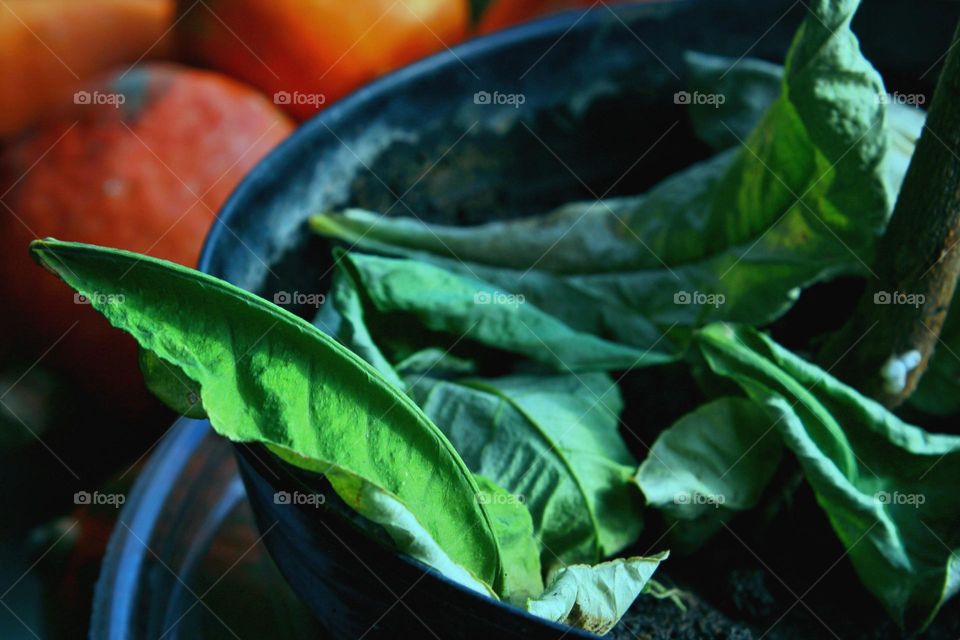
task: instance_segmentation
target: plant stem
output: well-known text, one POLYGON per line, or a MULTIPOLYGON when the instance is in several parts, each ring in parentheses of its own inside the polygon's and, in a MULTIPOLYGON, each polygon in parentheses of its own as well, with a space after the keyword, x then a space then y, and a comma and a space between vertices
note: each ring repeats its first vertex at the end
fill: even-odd
POLYGON ((898 406, 913 392, 936 347, 941 329, 955 291, 960 267, 960 185, 960 48, 960 30, 958 26, 938 82, 923 132, 915 150, 890 222, 879 244, 875 269, 878 278, 871 280, 851 319, 826 345, 821 360, 834 368, 835 375, 891 408, 898 406))

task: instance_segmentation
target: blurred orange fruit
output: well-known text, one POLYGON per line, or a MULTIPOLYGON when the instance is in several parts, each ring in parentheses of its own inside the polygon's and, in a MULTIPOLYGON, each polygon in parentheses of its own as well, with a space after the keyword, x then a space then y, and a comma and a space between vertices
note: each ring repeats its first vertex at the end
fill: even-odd
POLYGON ((173 0, 4 0, 0 5, 0 104, 0 137, 6 137, 37 121, 52 108, 69 101, 71 94, 92 77, 123 63, 132 63, 143 57, 162 57, 171 51, 172 38, 167 37, 173 16, 173 0))
POLYGON ((223 75, 164 64, 152 64, 114 75, 102 84, 80 93, 75 106, 22 138, 0 156, 0 298, 5 302, 4 322, 33 357, 50 350, 45 359, 78 376, 76 380, 94 390, 104 390, 119 406, 144 396, 132 342, 113 329, 90 307, 77 303, 67 287, 31 262, 26 249, 32 239, 48 236, 127 249, 192 266, 196 263, 204 237, 220 206, 248 170, 293 129, 287 117, 256 91, 223 75))
POLYGON ((203 3, 182 0, 178 5, 178 43, 190 61, 225 72, 261 88, 296 118, 304 119, 374 78, 441 49, 455 45, 466 37, 469 25, 468 0, 273 0, 207 0, 203 3))

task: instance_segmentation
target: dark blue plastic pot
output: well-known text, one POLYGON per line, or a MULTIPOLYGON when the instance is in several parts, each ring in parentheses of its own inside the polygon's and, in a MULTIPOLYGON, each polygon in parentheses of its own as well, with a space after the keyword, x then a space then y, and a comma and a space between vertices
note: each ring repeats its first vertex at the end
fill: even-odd
MULTIPOLYGON (((681 89, 682 53, 689 49, 738 57, 745 54, 780 61, 806 6, 790 0, 691 0, 607 8, 603 4, 585 14, 566 14, 464 44, 378 81, 336 104, 303 126, 250 174, 227 203, 209 236, 200 268, 269 298, 279 291, 318 292, 326 287, 331 264, 327 245, 307 232, 306 220, 312 213, 351 205, 449 223, 468 223, 500 217, 537 213, 572 199, 637 192, 709 153, 692 135, 682 105, 674 105, 673 94, 681 89)), ((283 575, 335 638, 437 637, 442 638, 587 638, 596 636, 531 617, 523 611, 464 590, 422 564, 406 558, 359 534, 334 499, 322 509, 274 504, 274 493, 310 481, 261 449, 237 447, 240 471, 265 540, 283 575)), ((868 55, 880 67, 891 86, 905 92, 929 89, 930 77, 919 76, 948 43, 956 12, 948 3, 873 0, 856 22, 868 55), (904 14, 924 37, 911 39, 909 48, 890 31, 903 29, 904 14)))

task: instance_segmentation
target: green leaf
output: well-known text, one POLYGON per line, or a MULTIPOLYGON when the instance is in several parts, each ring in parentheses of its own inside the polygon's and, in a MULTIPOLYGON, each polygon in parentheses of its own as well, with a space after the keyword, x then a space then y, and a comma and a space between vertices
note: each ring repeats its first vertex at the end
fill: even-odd
MULTIPOLYGON (((159 359, 176 367, 200 388, 203 405, 215 431, 232 440, 264 443, 285 459, 313 470, 353 478, 397 499, 455 564, 500 591, 503 570, 490 516, 476 498, 479 491, 471 473, 443 434, 408 397, 398 391, 368 364, 305 321, 255 295, 197 271, 139 254, 47 239, 31 244, 32 256, 82 294, 116 327, 126 331, 159 359)), ((355 494, 347 492, 340 496, 354 509, 363 509, 355 494)))
POLYGON ((533 517, 535 535, 543 544, 542 563, 546 570, 558 564, 591 563, 618 552, 636 540, 642 527, 638 495, 630 480, 636 464, 617 432, 621 401, 618 388, 606 374, 587 374, 579 376, 514 376, 486 380, 476 379, 451 382, 423 379, 412 383, 410 392, 427 414, 444 430, 472 471, 490 478, 516 496, 521 496, 533 517))
MULTIPOLYGON (((719 105, 707 102, 691 103, 689 108, 690 118, 697 136, 719 151, 736 145, 749 136, 767 109, 779 97, 784 71, 782 66, 752 58, 735 59, 689 51, 684 56, 690 91, 710 96, 724 96, 719 105)), ((882 93, 878 98, 887 107, 885 125, 889 139, 887 151, 884 157, 883 178, 890 194, 898 194, 927 115, 918 108, 899 102, 882 93)))
MULTIPOLYGON (((398 335, 396 317, 414 317, 418 324, 430 331, 450 335, 454 339, 465 338, 487 346, 519 354, 562 371, 629 369, 643 364, 658 363, 665 359, 637 349, 603 340, 593 335, 578 332, 519 296, 499 290, 493 285, 422 262, 350 253, 341 260, 369 304, 381 318, 380 335, 398 335)), ((377 331, 377 322, 372 322, 370 331, 377 331)), ((357 311, 348 317, 363 315, 364 311, 357 311)))
POLYGON ((659 435, 639 469, 636 480, 649 505, 661 510, 671 524, 671 536, 684 550, 691 551, 707 540, 734 512, 746 510, 755 506, 767 484, 779 465, 782 447, 773 416, 759 403, 739 398, 722 398, 702 406, 683 417, 659 435))
POLYGON ((894 414, 753 330, 717 324, 699 331, 696 341, 709 366, 717 374, 736 382, 752 399, 767 404, 785 444, 795 454, 821 505, 865 586, 874 593, 899 625, 910 632, 927 627, 945 600, 954 595, 960 586, 960 492, 960 437, 932 434, 901 421, 894 414))
MULTIPOLYGON (((688 111, 697 136, 718 150, 735 146, 748 137, 770 105, 774 103, 780 93, 784 71, 783 67, 762 60, 749 58, 735 59, 690 51, 684 55, 690 93, 697 92, 709 96, 718 95, 724 97, 719 105, 707 102, 691 103, 688 111)), ((883 175, 890 194, 898 193, 925 120, 925 114, 922 110, 899 102, 881 94, 878 98, 886 107, 885 127, 890 140, 884 159, 883 175)))
MULTIPOLYGON (((370 238, 368 232, 358 231, 355 236, 349 225, 340 224, 349 217, 366 228, 381 227, 386 221, 376 214, 353 210, 340 215, 322 215, 313 217, 310 222, 316 231, 383 254, 398 255, 432 265, 469 278, 481 281, 498 293, 521 291, 525 304, 532 305, 578 332, 584 332, 640 349, 645 358, 636 365, 664 362, 675 358, 675 350, 659 329, 646 319, 604 292, 595 290, 551 273, 535 270, 517 270, 470 263, 396 245, 386 244, 370 238)), ((408 219, 394 219, 389 224, 407 225, 408 219)))
POLYGON ((367 316, 357 282, 349 270, 338 269, 334 274, 330 297, 332 302, 323 306, 313 324, 333 336, 379 371, 390 382, 402 390, 403 383, 399 375, 376 343, 367 326, 367 316))
POLYGON ((533 524, 530 512, 519 497, 513 495, 489 479, 477 474, 476 480, 481 492, 479 498, 484 504, 491 517, 495 533, 498 539, 505 569, 503 593, 504 599, 521 607, 529 598, 537 597, 542 594, 544 587, 542 579, 539 546, 534 536, 533 524))
POLYGON ((561 569, 542 597, 528 602, 527 610, 541 617, 584 629, 600 635, 606 634, 614 627, 642 591, 661 562, 669 556, 668 552, 663 552, 655 556, 643 557, 619 558, 593 566, 573 565, 561 569))
POLYGON ((448 351, 435 347, 427 347, 411 354, 396 364, 395 369, 402 374, 430 374, 437 378, 445 375, 468 375, 477 373, 477 364, 472 360, 454 355, 448 351))
POLYGON ((651 322, 657 327, 695 327, 713 320, 729 320, 761 325, 772 321, 792 306, 801 288, 838 275, 867 273, 876 237, 886 223, 907 154, 899 145, 890 145, 881 78, 862 55, 849 25, 857 0, 819 1, 812 3, 787 58, 780 94, 744 143, 673 176, 641 196, 567 205, 539 218, 497 222, 466 228, 438 226, 402 218, 385 219, 358 211, 317 216, 312 224, 317 231, 371 249, 427 259, 458 272, 469 272, 501 288, 527 296, 527 300, 579 330, 643 348, 657 344, 659 336, 648 331, 639 335, 629 323, 651 322), (571 299, 580 302, 574 309, 552 307, 571 299))

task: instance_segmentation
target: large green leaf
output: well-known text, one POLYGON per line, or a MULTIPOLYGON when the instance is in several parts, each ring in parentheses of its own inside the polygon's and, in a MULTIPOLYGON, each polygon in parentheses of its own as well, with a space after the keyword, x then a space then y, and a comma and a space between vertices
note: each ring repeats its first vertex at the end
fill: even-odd
MULTIPOLYGON (((216 432, 232 440, 264 443, 287 460, 320 472, 334 472, 337 478, 370 485, 399 501, 452 561, 499 592, 503 582, 500 553, 489 515, 477 497, 479 490, 470 472, 447 439, 409 398, 397 390, 364 361, 303 320, 258 297, 215 278, 184 267, 145 256, 86 245, 49 240, 32 243, 33 256, 82 294, 115 326, 131 334, 142 347, 181 372, 200 389, 204 408, 216 432)), ((369 503, 346 491, 340 496, 361 513, 369 503)))
MULTIPOLYGON (((348 318, 377 316, 380 320, 371 320, 361 343, 361 355, 377 350, 370 338, 370 332, 396 340, 403 320, 413 316, 417 323, 412 332, 426 331, 450 335, 450 342, 464 338, 494 348, 519 354, 562 371, 629 369, 644 364, 664 362, 664 358, 577 331, 518 296, 466 275, 461 275, 424 262, 351 253, 341 256, 341 263, 372 312, 354 311, 345 313, 348 318)), ((349 322, 355 336, 363 322, 349 322)))
POLYGON ((320 232, 374 250, 400 252, 434 261, 515 292, 578 329, 641 347, 651 347, 659 337, 648 333, 638 338, 627 324, 636 316, 660 326, 695 326, 717 318, 759 324, 773 320, 791 306, 801 287, 841 274, 866 273, 876 237, 887 221, 903 162, 888 162, 888 154, 906 155, 900 145, 890 146, 881 78, 862 55, 849 25, 857 0, 814 1, 789 51, 779 96, 744 143, 671 177, 642 196, 571 204, 540 218, 490 223, 470 228, 442 227, 408 219, 382 219, 375 214, 353 211, 318 216, 312 224, 320 232), (571 291, 590 311, 577 318, 576 310, 556 310, 550 304, 562 304, 571 291))
POLYGON ((782 447, 779 436, 774 427, 775 419, 761 404, 740 398, 722 398, 702 406, 683 417, 659 435, 639 469, 636 480, 649 505, 661 510, 671 524, 670 533, 676 544, 689 552, 707 540, 732 514, 754 507, 779 464, 782 447))
POLYGON ((613 628, 644 588, 659 565, 670 554, 663 552, 651 557, 619 558, 592 566, 582 565, 572 565, 559 570, 554 580, 541 597, 527 603, 527 607, 530 612, 547 619, 582 628, 601 635, 605 634, 613 628))
POLYGON ((931 621, 944 601, 960 589, 960 452, 960 437, 934 434, 903 422, 881 406, 751 329, 714 324, 698 333, 696 342, 713 372, 737 383, 752 398, 766 404, 787 447, 793 451, 826 514, 864 584, 878 597, 893 618, 909 632, 924 627, 931 621))
POLYGON ((559 564, 593 563, 626 547, 636 539, 642 527, 638 493, 629 481, 637 465, 617 432, 621 402, 619 390, 610 378, 601 374, 543 376, 512 376, 494 379, 474 379, 451 382, 423 379, 411 383, 411 394, 454 443, 467 465, 475 472, 490 478, 514 495, 522 496, 533 518, 535 532, 543 547, 541 561, 546 570, 559 564))

